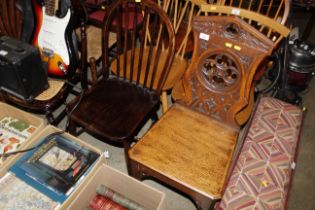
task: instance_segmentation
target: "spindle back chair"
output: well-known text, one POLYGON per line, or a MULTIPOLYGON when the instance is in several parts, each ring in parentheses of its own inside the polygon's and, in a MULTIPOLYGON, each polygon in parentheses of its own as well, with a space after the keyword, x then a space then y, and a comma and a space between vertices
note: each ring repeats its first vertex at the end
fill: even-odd
POLYGON ((95 83, 83 96, 75 98, 71 105, 68 106, 69 114, 69 131, 77 136, 80 131, 76 128, 81 127, 86 131, 97 136, 100 140, 119 143, 123 143, 125 150, 125 154, 129 150, 130 144, 143 124, 152 113, 156 113, 156 108, 159 102, 159 96, 169 71, 174 57, 175 49, 174 45, 175 41, 173 27, 167 15, 157 4, 150 0, 143 0, 136 2, 133 0, 117 0, 106 9, 104 21, 102 29, 102 78, 95 83), (109 34, 113 31, 116 33, 115 40, 117 51, 112 61, 110 55, 110 39, 109 34), (140 13, 143 14, 143 24, 137 24, 137 19, 130 25, 130 19, 124 17, 134 16, 140 13), (167 48, 162 42, 162 37, 167 37, 167 48), (164 52, 166 57, 162 59, 162 52, 164 52), (113 68, 116 69, 115 73, 112 72, 113 68))

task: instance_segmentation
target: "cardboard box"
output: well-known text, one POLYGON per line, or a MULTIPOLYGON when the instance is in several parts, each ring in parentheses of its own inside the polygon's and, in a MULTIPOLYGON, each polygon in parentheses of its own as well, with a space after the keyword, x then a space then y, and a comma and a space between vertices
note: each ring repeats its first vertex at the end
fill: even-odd
MULTIPOLYGON (((29 113, 23 111, 5 103, 1 102, 0 103, 0 120, 4 118, 5 117, 11 117, 19 119, 28 123, 38 128, 31 134, 29 138, 24 141, 19 148, 20 149, 28 148, 29 145, 34 137, 35 136, 44 128, 45 124, 44 120, 29 113)), ((15 162, 15 157, 14 155, 5 159, 4 163, 0 165, 0 175, 6 172, 11 165, 15 162)))
MULTIPOLYGON (((84 184, 92 174, 94 174, 97 169, 101 164, 105 164, 105 159, 102 154, 102 151, 98 148, 70 134, 65 132, 65 133, 61 134, 63 135, 69 139, 70 139, 75 142, 76 142, 92 151, 96 152, 96 153, 100 154, 100 158, 98 159, 93 167, 86 176, 79 184, 76 188, 65 201, 61 204, 60 209, 67 209, 67 207, 70 203, 70 200, 74 199, 80 191, 84 184)), ((39 133, 35 136, 33 141, 32 141, 30 146, 32 146, 37 145, 35 144, 46 136, 52 133, 61 131, 62 130, 51 125, 48 125, 39 133)), ((18 158, 24 154, 20 154, 18 158)))
POLYGON ((73 210, 81 210, 88 206, 89 202, 93 199, 96 194, 96 189, 101 183, 108 187, 120 194, 134 201, 148 209, 153 210, 166 210, 165 201, 165 194, 123 173, 105 164, 103 164, 98 167, 97 171, 88 178, 86 185, 81 188, 77 196, 73 199, 71 203, 66 209, 73 210))
MULTIPOLYGON (((88 177, 95 173, 98 168, 103 164, 105 164, 105 159, 102 154, 102 152, 99 148, 95 147, 88 143, 65 132, 65 133, 61 134, 73 141, 78 143, 83 146, 101 155, 84 179, 81 180, 79 184, 76 188, 70 195, 65 202, 62 203, 58 209, 68 209, 68 206, 70 203, 77 195, 80 191, 82 187, 86 185, 85 183, 87 182, 89 178, 88 177)), ((32 138, 29 143, 27 148, 33 147, 34 146, 41 140, 48 135, 52 133, 61 131, 61 129, 55 127, 50 125, 48 125, 33 137, 32 138)), ((11 165, 22 156, 25 154, 21 153, 14 156, 12 162, 13 162, 11 165)), ((0 177, 2 177, 7 171, 10 167, 7 167, 7 170, 2 170, 0 173, 0 177)))
MULTIPOLYGON (((165 194, 109 166, 107 166, 103 153, 100 149, 86 142, 67 133, 62 134, 72 140, 84 146, 93 151, 97 152, 100 156, 94 166, 67 199, 61 205, 58 209, 64 210, 67 209, 75 210, 84 209, 96 194, 96 188, 99 184, 103 184, 117 192, 151 210, 165 210, 165 194)), ((24 149, 33 147, 46 136, 52 133, 60 131, 60 129, 50 125, 44 127, 43 121, 32 115, 16 109, 6 104, 0 103, 0 117, 5 116, 2 112, 12 114, 12 116, 32 123, 40 128, 28 141, 26 145, 23 146, 24 149)), ((0 177, 2 177, 8 170, 24 153, 20 153, 10 157, 10 163, 0 169, 0 177)))

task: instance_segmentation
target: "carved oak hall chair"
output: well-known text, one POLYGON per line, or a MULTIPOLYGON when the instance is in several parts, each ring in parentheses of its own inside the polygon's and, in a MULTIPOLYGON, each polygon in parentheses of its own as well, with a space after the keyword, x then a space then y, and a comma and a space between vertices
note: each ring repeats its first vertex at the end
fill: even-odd
MULTIPOLYGON (((79 0, 71 0, 71 7, 69 9, 67 14, 71 14, 68 25, 67 38, 68 41, 67 46, 69 51, 70 59, 69 70, 67 74, 57 79, 50 77, 48 77, 49 88, 31 101, 26 101, 5 92, 1 92, 4 101, 28 110, 34 112, 44 113, 49 123, 57 125, 61 121, 66 114, 64 108, 62 111, 58 110, 58 116, 56 111, 66 100, 68 96, 73 89, 73 85, 69 83, 75 83, 79 81, 81 76, 81 72, 79 68, 80 63, 77 56, 77 50, 75 47, 75 40, 73 40, 73 34, 74 28, 80 25, 83 25, 85 21, 85 14, 79 0)), ((37 19, 35 34, 39 32, 41 25, 37 23, 42 22, 42 9, 40 5, 34 3, 38 1, 25 1, 1 0, 1 16, 0 23, 1 33, 25 41, 31 41, 29 40, 23 39, 24 34, 22 29, 30 27, 25 19, 29 17, 19 14, 20 11, 19 2, 26 2, 33 3, 35 14, 33 14, 37 19), (3 31, 2 26, 7 29, 3 31), (14 24, 16 20, 18 24, 14 24), (8 3, 5 7, 5 3, 8 3)), ((86 48, 84 40, 81 47, 81 57, 85 58, 86 48)), ((57 9, 54 4, 49 4, 49 7, 53 12, 49 15, 54 16, 57 9)), ((35 43, 36 36, 34 36, 32 43, 35 43)), ((23 12, 30 12, 24 8, 23 12)))
MULTIPOLYGON (((289 14, 290 8, 290 0, 268 1, 264 1, 260 0, 256 1, 234 1, 236 0, 223 1, 219 0, 212 4, 207 4, 202 0, 190 0, 200 7, 200 15, 211 16, 237 16, 241 18, 249 24, 257 29, 261 33, 269 39, 275 43, 274 48, 276 48, 281 40, 288 35, 289 31, 285 26, 289 14)), ((255 97, 250 97, 250 105, 248 106, 237 115, 237 122, 241 125, 245 123, 248 119, 253 107, 254 103, 254 98, 255 97)), ((185 93, 182 82, 181 81, 176 83, 174 87, 172 92, 172 96, 175 101, 183 97, 185 93)), ((251 95, 253 96, 254 94, 255 85, 253 84, 251 91, 251 95)))
POLYGON ((271 54, 273 47, 275 43, 268 39, 247 23, 238 17, 216 16, 204 17, 194 17, 193 26, 195 47, 191 63, 183 78, 185 97, 181 100, 177 101, 129 151, 129 156, 131 169, 130 174, 139 179, 146 177, 153 177, 173 187, 191 197, 199 209, 207 209, 213 206, 214 202, 221 198, 223 189, 228 173, 240 128, 235 119, 236 114, 248 104, 250 93, 251 84, 256 70, 261 61, 271 54))
POLYGON ((69 132, 76 135, 80 132, 76 127, 81 127, 86 131, 97 136, 100 140, 105 141, 123 143, 126 153, 128 150, 131 142, 143 124, 151 114, 156 112, 156 108, 159 102, 159 96, 174 57, 174 30, 167 15, 157 4, 150 0, 143 0, 139 1, 129 0, 117 0, 107 7, 102 30, 102 78, 94 85, 86 91, 82 98, 78 96, 69 107, 69 132), (114 74, 110 71, 112 66, 109 59, 109 34, 112 30, 115 25, 117 52, 114 58, 120 62, 116 63, 117 74, 114 74), (143 15, 143 24, 139 25, 136 20, 129 28, 123 27, 124 21, 129 21, 122 16, 134 11, 140 11, 143 15), (166 52, 168 60, 161 60, 161 52, 166 52), (162 37, 168 41, 167 48, 162 41, 162 37), (131 65, 131 72, 126 71, 127 65, 131 65), (143 39, 139 38, 139 32, 143 38, 146 33, 148 38, 143 39), (134 80, 130 79, 130 74, 134 75, 134 80), (130 11, 128 7, 134 7, 130 11), (126 10, 122 13, 122 9, 126 10))

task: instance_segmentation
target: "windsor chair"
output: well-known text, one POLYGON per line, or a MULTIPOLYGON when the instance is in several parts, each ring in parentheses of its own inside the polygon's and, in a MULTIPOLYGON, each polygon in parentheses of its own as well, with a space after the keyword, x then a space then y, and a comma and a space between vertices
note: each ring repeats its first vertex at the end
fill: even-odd
POLYGON ((83 130, 95 135, 102 141, 114 142, 123 144, 126 154, 129 149, 130 144, 141 127, 148 117, 154 112, 159 101, 160 94, 174 56, 174 30, 166 13, 155 3, 149 0, 142 0, 138 3, 133 0, 117 0, 106 8, 104 23, 102 30, 102 78, 96 82, 97 83, 84 93, 83 97, 79 96, 68 106, 68 110, 72 110, 69 114, 69 132, 77 136, 80 131, 77 128, 82 126, 83 130), (111 70, 111 64, 109 58, 109 34, 112 30, 113 26, 115 26, 117 53, 113 58, 119 61, 116 63, 117 73, 113 74, 111 70), (143 24, 138 25, 136 20, 132 25, 127 22, 130 19, 124 19, 124 15, 131 15, 129 12, 134 15, 140 12, 143 14, 143 24), (167 37, 168 47, 162 49, 161 37, 167 37), (139 31, 144 38, 144 34, 150 34, 150 42, 145 39, 139 39, 139 31), (126 69, 127 64, 131 66, 130 74, 137 76, 132 80, 126 69), (162 51, 166 53, 168 60, 161 60, 162 51), (157 30, 150 30, 152 25, 157 30), (124 23, 130 26, 131 27, 124 27, 124 23), (129 6, 134 8, 129 10, 129 6), (120 12, 124 9, 125 13, 120 12))

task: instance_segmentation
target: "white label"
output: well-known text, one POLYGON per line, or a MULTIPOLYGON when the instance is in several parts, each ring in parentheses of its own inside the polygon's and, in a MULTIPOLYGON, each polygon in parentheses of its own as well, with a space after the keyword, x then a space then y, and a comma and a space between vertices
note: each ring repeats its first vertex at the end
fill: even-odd
POLYGON ((204 33, 200 33, 200 34, 199 38, 207 41, 209 40, 209 35, 204 33))
POLYGON ((9 53, 8 52, 4 50, 0 50, 0 54, 1 56, 5 56, 9 53))
POLYGON ((294 170, 296 166, 296 163, 294 162, 292 162, 291 165, 292 170, 294 170))
POLYGON ((108 150, 106 148, 104 152, 103 153, 103 154, 106 159, 110 158, 110 154, 108 150))
POLYGON ((232 14, 236 15, 240 15, 240 10, 238 9, 232 9, 232 14))

